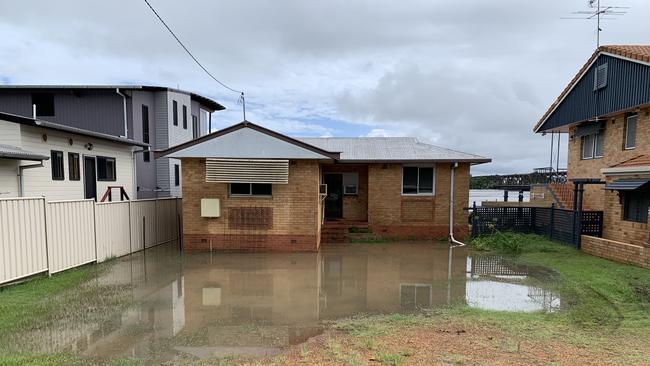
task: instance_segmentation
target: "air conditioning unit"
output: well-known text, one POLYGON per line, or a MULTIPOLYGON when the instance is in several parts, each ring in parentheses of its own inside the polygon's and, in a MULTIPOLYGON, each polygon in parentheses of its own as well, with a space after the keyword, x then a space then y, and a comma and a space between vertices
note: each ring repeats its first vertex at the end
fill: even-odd
POLYGON ((212 198, 202 198, 201 201, 201 217, 212 218, 216 218, 220 217, 220 200, 212 198))

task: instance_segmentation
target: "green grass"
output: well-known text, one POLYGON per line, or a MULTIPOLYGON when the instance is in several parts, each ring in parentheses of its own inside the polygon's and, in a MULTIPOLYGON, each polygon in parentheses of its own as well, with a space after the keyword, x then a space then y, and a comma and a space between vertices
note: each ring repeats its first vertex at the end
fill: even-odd
POLYGON ((72 288, 88 280, 96 275, 101 266, 87 265, 48 277, 38 277, 25 282, 0 288, 0 337, 14 331, 26 328, 38 319, 60 309, 52 309, 49 299, 65 290, 72 288))

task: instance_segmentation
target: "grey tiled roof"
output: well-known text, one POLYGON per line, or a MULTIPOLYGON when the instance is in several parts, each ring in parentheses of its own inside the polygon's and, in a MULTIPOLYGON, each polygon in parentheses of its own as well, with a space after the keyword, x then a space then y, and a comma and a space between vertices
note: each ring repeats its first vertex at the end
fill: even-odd
POLYGON ((416 138, 404 137, 360 137, 358 138, 298 138, 303 142, 331 152, 340 152, 340 160, 365 162, 378 161, 384 162, 397 161, 430 161, 483 163, 490 162, 491 159, 481 156, 457 151, 420 142, 416 138))
POLYGON ((4 158, 26 160, 31 160, 40 161, 49 159, 48 156, 21 149, 21 148, 9 145, 0 144, 0 158, 4 158))

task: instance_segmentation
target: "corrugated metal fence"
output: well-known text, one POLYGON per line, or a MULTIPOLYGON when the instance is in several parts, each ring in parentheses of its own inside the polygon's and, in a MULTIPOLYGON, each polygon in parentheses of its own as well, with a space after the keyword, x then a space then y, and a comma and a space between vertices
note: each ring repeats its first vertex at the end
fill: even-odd
POLYGON ((43 198, 12 198, 0 200, 0 284, 13 281, 36 274, 47 272, 51 274, 92 262, 101 262, 109 258, 122 256, 160 244, 179 239, 180 231, 181 199, 174 198, 98 203, 93 200, 53 201, 46 202, 43 198))

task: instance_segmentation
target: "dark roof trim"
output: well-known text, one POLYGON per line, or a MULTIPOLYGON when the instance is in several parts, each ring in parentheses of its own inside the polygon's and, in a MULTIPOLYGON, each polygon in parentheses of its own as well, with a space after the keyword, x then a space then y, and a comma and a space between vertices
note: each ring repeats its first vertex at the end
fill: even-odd
POLYGON ((125 138, 78 128, 63 125, 56 123, 45 121, 23 116, 2 112, 0 112, 0 119, 8 121, 35 127, 39 127, 71 133, 87 136, 110 141, 123 144, 148 148, 149 144, 125 138))
POLYGON ((650 183, 650 179, 619 179, 605 186, 606 191, 607 190, 630 191, 639 189, 645 186, 650 183))
POLYGON ((142 85, 0 85, 0 89, 24 89, 26 90, 33 89, 111 89, 138 90, 137 89, 155 91, 170 91, 188 94, 193 98, 216 111, 223 110, 226 108, 214 100, 199 94, 180 89, 160 86, 142 85))
POLYGON ((340 159, 340 153, 327 151, 301 141, 260 126, 246 120, 234 125, 198 138, 169 148, 161 151, 157 151, 154 153, 156 158, 163 157, 169 154, 186 149, 187 148, 221 136, 225 135, 243 128, 249 128, 286 142, 317 153, 328 157, 335 160, 340 159))
POLYGON ((492 158, 479 158, 475 159, 437 159, 415 160, 394 159, 392 160, 381 159, 377 160, 366 160, 344 159, 337 161, 337 163, 342 164, 369 164, 373 163, 384 164, 405 164, 448 163, 470 163, 471 165, 475 165, 492 162, 492 158))

